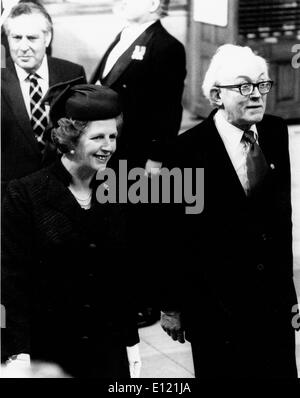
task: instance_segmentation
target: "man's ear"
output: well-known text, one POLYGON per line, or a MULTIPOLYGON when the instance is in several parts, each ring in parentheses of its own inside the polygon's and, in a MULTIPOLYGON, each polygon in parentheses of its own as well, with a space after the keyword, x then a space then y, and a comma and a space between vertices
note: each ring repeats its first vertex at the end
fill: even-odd
POLYGON ((150 9, 150 12, 153 13, 157 11, 160 5, 160 1, 162 0, 152 0, 152 5, 150 9))
POLYGON ((213 87, 210 91, 210 99, 211 103, 218 106, 219 107, 221 107, 223 103, 221 98, 220 95, 220 89, 216 87, 213 87))
POLYGON ((45 42, 46 48, 48 47, 50 43, 52 38, 52 33, 48 31, 45 33, 45 42))

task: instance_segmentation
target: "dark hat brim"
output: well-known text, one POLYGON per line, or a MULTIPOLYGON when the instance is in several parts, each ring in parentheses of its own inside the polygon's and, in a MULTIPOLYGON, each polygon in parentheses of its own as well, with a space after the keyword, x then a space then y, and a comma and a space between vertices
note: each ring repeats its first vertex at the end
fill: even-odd
POLYGON ((50 104, 50 110, 49 114, 51 123, 53 127, 57 126, 58 120, 64 117, 82 121, 87 121, 104 120, 117 117, 121 114, 121 106, 118 94, 110 88, 98 85, 90 84, 79 84, 84 82, 84 78, 80 77, 69 81, 57 84, 49 88, 49 89, 43 100, 46 103, 50 104))
POLYGON ((86 82, 84 76, 79 77, 68 81, 58 83, 50 87, 44 97, 42 102, 48 104, 50 108, 49 114, 50 120, 53 126, 57 125, 57 121, 61 118, 65 116, 65 111, 63 105, 66 101, 69 96, 69 91, 72 86, 78 84, 86 82))

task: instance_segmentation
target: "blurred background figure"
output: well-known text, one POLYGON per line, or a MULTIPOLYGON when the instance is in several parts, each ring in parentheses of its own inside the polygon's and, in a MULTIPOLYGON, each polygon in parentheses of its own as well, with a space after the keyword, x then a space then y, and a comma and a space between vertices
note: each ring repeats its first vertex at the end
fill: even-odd
MULTIPOLYGON (((178 134, 182 116, 182 96, 186 72, 184 47, 180 42, 165 30, 161 23, 160 19, 167 15, 169 0, 122 0, 117 2, 119 15, 123 18, 125 27, 117 36, 106 52, 93 74, 90 82, 110 87, 119 93, 123 104, 124 127, 115 156, 116 168, 118 159, 126 159, 128 163, 128 169, 135 167, 141 167, 145 169, 147 175, 158 173, 171 142, 178 134)), ((131 227, 135 234, 134 245, 136 262, 137 274, 141 273, 140 263, 145 254, 145 242, 152 242, 159 243, 161 231, 157 229, 159 222, 157 209, 149 208, 149 205, 134 206, 131 218, 131 227)), ((155 250, 150 250, 148 254, 149 273, 142 281, 141 301, 145 301, 145 306, 141 308, 138 314, 139 326, 146 326, 159 319, 159 310, 152 307, 150 296, 153 295, 153 284, 155 284, 155 272, 153 267, 156 262, 155 250)), ((144 265, 143 273, 148 266, 144 265)))
POLYGON ((97 182, 95 173, 104 169, 115 150, 122 121, 119 95, 109 88, 92 85, 74 85, 74 81, 57 85, 48 91, 46 99, 51 105, 50 116, 53 125, 52 138, 61 155, 52 165, 28 176, 10 183, 3 203, 2 242, 2 302, 6 310, 6 327, 2 342, 2 361, 8 360, 10 369, 15 366, 18 371, 20 361, 30 364, 30 360, 55 363, 71 376, 82 378, 122 378, 138 376, 141 364, 138 345, 139 339, 136 321, 136 302, 138 298, 130 268, 123 265, 129 263, 126 214, 123 208, 116 205, 102 205, 96 199, 97 182))
POLYGON ((124 20, 125 26, 108 49, 91 77, 91 83, 98 83, 112 88, 120 94, 124 109, 124 129, 116 155, 120 159, 127 159, 130 167, 144 167, 149 174, 152 168, 160 167, 162 161, 169 142, 177 135, 180 127, 182 112, 181 102, 186 72, 185 65, 185 51, 183 45, 162 27, 160 20, 166 13, 169 1, 163 0, 122 0, 119 9, 124 20))

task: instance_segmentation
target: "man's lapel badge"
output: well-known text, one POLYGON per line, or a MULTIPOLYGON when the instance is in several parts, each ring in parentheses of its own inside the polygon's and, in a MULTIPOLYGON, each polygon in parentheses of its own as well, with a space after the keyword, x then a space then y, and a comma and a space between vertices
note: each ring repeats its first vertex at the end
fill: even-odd
POLYGON ((142 46, 136 45, 131 57, 131 59, 138 60, 143 60, 144 56, 146 52, 146 46, 142 46))

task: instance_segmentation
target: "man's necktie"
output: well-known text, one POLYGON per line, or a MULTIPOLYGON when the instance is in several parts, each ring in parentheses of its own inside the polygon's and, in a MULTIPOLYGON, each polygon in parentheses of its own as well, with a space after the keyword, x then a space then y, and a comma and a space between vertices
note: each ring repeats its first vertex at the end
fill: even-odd
POLYGON ((43 134, 46 127, 48 123, 48 119, 46 110, 45 105, 41 103, 42 97, 43 97, 41 88, 38 82, 38 76, 35 74, 29 74, 30 87, 30 91, 29 89, 30 97, 31 122, 35 136, 39 144, 41 150, 43 150, 45 144, 43 140, 43 134))
POLYGON ((268 165, 261 149, 254 138, 254 134, 252 130, 248 130, 243 133, 242 142, 244 142, 246 150, 246 159, 247 175, 249 184, 249 188, 246 191, 247 196, 251 195, 254 191, 260 184, 263 180, 268 170, 268 165))

